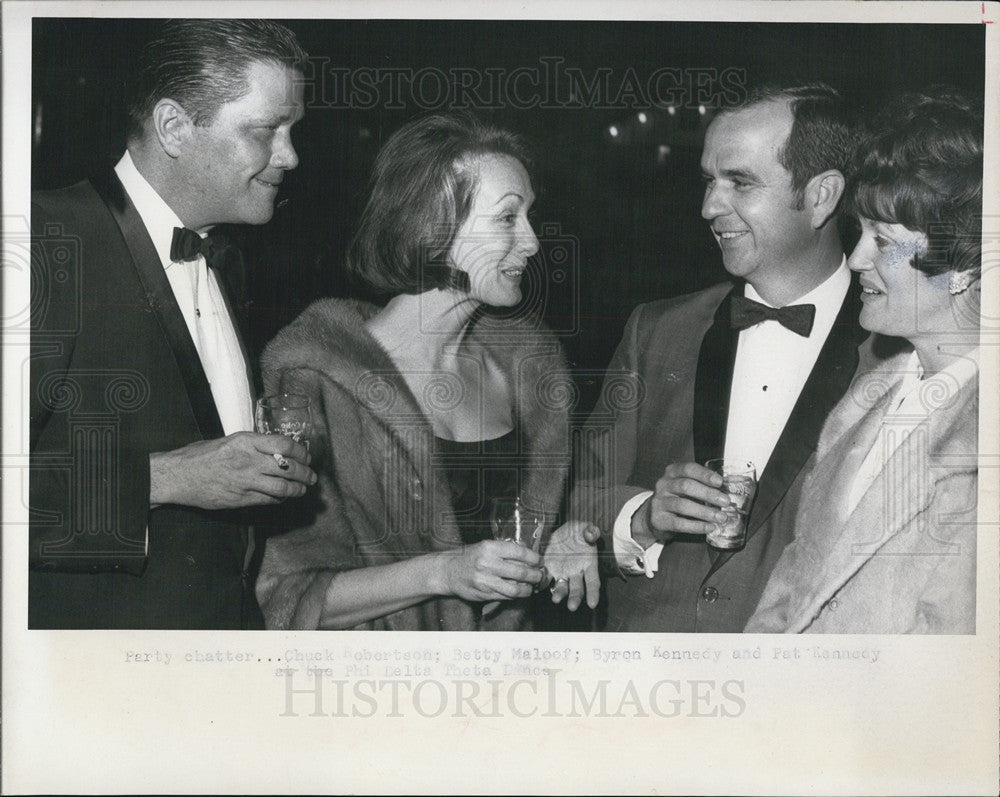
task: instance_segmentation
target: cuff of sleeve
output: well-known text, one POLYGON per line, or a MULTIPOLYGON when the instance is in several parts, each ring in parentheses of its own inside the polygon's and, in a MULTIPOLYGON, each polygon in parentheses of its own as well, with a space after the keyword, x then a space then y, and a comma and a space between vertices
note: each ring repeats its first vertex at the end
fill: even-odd
POLYGON ((328 591, 336 573, 329 571, 321 571, 315 577, 300 599, 296 607, 291 621, 290 628, 304 630, 315 630, 320 628, 320 622, 328 591))
POLYGON ((635 575, 643 574, 648 578, 653 578, 658 568, 658 559, 663 547, 662 543, 655 543, 646 550, 631 537, 631 522, 633 516, 653 493, 646 491, 636 495, 626 502, 616 518, 613 527, 612 543, 616 561, 622 571, 635 575))

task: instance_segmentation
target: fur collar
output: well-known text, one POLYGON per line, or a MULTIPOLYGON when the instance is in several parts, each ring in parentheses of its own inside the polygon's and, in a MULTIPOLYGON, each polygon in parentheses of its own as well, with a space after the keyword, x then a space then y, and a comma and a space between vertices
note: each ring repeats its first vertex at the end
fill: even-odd
MULTIPOLYGON (((829 415, 818 445, 817 456, 823 459, 834 448, 848 440, 856 440, 861 423, 874 417, 881 418, 887 411, 902 384, 903 377, 910 366, 912 348, 906 347, 882 359, 870 359, 874 366, 859 371, 837 409, 829 415)), ((930 394, 927 398, 940 406, 928 416, 927 422, 932 442, 931 457, 940 458, 956 452, 976 450, 978 430, 978 379, 949 396, 930 394)), ((873 352, 878 345, 878 335, 864 344, 873 352)))
MULTIPOLYGON (((398 432, 404 426, 410 439, 415 425, 432 435, 429 423, 395 364, 365 327, 365 322, 380 310, 377 306, 356 300, 326 299, 315 302, 269 344, 261 358, 266 392, 276 392, 283 372, 299 369, 319 371, 339 385, 363 407, 398 432)), ((558 342, 547 328, 532 317, 501 318, 481 314, 467 334, 485 348, 501 365, 510 378, 515 398, 516 425, 522 427, 533 466, 525 486, 525 498, 554 511, 558 506, 569 461, 568 415, 577 395, 558 342), (560 483, 557 489, 551 482, 554 477, 560 483)))
MULTIPOLYGON (((262 359, 267 392, 307 392, 319 402, 319 435, 335 431, 349 441, 358 419, 344 416, 346 405, 383 429, 393 442, 384 452, 346 450, 340 466, 351 469, 356 456, 359 469, 320 475, 321 496, 315 517, 289 533, 269 540, 258 584, 259 596, 271 627, 315 627, 319 610, 310 596, 321 595, 336 571, 405 558, 420 552, 447 549, 461 544, 444 485, 434 478, 430 425, 392 360, 364 327, 365 321, 379 310, 371 304, 328 298, 312 305, 269 344, 262 359), (391 456, 400 465, 386 473, 390 484, 370 483, 364 475, 370 471, 360 464, 365 457, 391 456), (391 508, 399 522, 395 533, 387 536, 377 519, 387 510, 386 495, 400 501, 391 508), (433 496, 422 495, 423 485, 434 484, 433 496)), ((560 507, 569 463, 568 411, 575 395, 558 343, 549 331, 528 319, 482 318, 469 330, 507 372, 516 398, 515 420, 528 454, 529 466, 522 482, 522 496, 529 505, 555 512, 560 507)), ((413 606, 367 624, 367 628, 470 630, 475 627, 470 606, 457 599, 444 598, 413 606)), ((523 608, 515 602, 484 627, 513 631, 523 626, 523 608)))

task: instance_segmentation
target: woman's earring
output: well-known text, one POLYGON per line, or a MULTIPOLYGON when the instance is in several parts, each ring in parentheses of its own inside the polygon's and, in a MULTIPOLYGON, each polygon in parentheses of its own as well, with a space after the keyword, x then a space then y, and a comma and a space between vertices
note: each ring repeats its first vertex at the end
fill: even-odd
POLYGON ((976 273, 976 269, 968 269, 968 270, 957 272, 952 272, 949 279, 949 293, 954 296, 964 293, 978 278, 978 274, 976 273))

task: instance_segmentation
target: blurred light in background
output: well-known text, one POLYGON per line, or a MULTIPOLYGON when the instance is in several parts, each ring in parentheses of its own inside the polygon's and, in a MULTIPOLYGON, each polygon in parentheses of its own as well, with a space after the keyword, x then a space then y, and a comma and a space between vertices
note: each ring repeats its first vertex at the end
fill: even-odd
POLYGON ((37 150, 41 146, 43 126, 43 104, 40 102, 35 105, 33 117, 33 137, 32 141, 33 149, 37 150))

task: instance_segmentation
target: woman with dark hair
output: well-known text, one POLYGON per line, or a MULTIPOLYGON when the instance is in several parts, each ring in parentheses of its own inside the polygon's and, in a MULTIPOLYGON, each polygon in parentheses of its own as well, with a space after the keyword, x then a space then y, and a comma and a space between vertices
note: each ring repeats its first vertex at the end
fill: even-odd
POLYGON ((814 462, 803 482, 795 524, 795 539, 783 553, 745 630, 752 632, 919 633, 974 633, 975 621, 979 301, 983 159, 983 118, 964 98, 942 91, 899 98, 876 122, 860 153, 848 200, 861 225, 861 236, 848 265, 859 274, 863 301, 860 324, 874 333, 869 342, 874 365, 860 371, 851 389, 826 421, 814 462))
POLYGON ((257 590, 269 627, 421 630, 522 629, 528 627, 525 598, 555 577, 551 598, 576 608, 583 596, 597 604, 595 529, 580 523, 565 524, 551 536, 544 557, 528 548, 490 538, 491 500, 519 498, 527 509, 552 520, 561 502, 569 458, 567 372, 558 342, 538 319, 515 313, 484 313, 481 307, 512 308, 521 303, 524 273, 539 244, 527 218, 534 196, 520 139, 467 116, 430 116, 408 124, 391 136, 376 159, 370 196, 348 256, 348 271, 357 283, 388 300, 382 306, 333 298, 315 303, 274 339, 262 357, 266 392, 309 395, 318 429, 313 448, 313 466, 320 478, 309 521, 268 542, 257 590))

